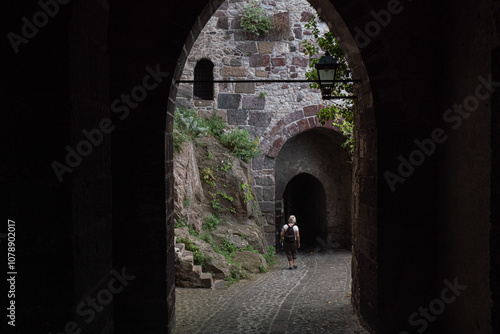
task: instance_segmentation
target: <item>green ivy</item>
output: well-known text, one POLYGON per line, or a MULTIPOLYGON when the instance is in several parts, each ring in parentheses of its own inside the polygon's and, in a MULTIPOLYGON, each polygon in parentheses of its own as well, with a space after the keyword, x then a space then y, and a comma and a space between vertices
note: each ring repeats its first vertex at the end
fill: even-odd
MULTIPOLYGON (((305 27, 311 31, 314 39, 303 43, 304 53, 310 57, 309 62, 309 69, 306 73, 306 78, 310 80, 318 80, 317 71, 315 67, 319 60, 322 52, 329 52, 338 62, 337 77, 348 79, 352 79, 347 60, 341 49, 340 45, 335 39, 331 31, 321 34, 318 24, 318 17, 312 16, 307 23, 305 27)), ((319 111, 317 117, 321 124, 325 124, 330 121, 339 128, 342 133, 347 139, 342 147, 347 147, 352 155, 354 147, 353 130, 353 117, 354 103, 352 99, 344 99, 340 101, 331 102, 319 111)), ((353 93, 353 83, 341 83, 336 85, 333 95, 342 96, 351 96, 353 93)), ((311 82, 310 87, 314 89, 320 89, 319 84, 311 82)))

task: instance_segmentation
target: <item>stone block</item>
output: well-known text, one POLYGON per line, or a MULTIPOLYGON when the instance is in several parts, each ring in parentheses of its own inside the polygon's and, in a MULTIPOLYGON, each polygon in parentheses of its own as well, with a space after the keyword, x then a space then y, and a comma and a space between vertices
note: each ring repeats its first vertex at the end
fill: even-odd
POLYGON ((235 92, 237 93, 241 93, 254 94, 255 92, 255 83, 254 83, 248 82, 250 83, 236 83, 235 86, 235 92))
POLYGON ((300 132, 299 128, 297 124, 293 123, 287 127, 288 134, 292 137, 300 132))
POLYGON ((264 213, 268 213, 266 212, 273 213, 274 213, 275 209, 274 206, 274 202, 259 202, 259 204, 260 210, 264 213))
POLYGON ((282 54, 284 55, 289 53, 290 51, 290 46, 288 43, 278 42, 275 46, 275 52, 278 54, 282 54))
POLYGON ((221 76, 226 77, 246 77, 247 75, 247 71, 245 68, 239 67, 223 67, 220 71, 221 76))
POLYGON ((265 157, 264 162, 264 169, 270 169, 274 170, 275 169, 276 161, 275 159, 269 157, 265 157))
POLYGON ((242 109, 229 109, 231 110, 227 110, 227 121, 229 125, 245 125, 247 124, 248 112, 242 109))
POLYGON ((242 65, 242 63, 241 58, 233 58, 235 59, 230 59, 230 66, 234 66, 237 67, 242 65))
POLYGON ((286 60, 283 58, 272 58, 271 61, 272 65, 275 66, 285 66, 286 64, 286 60))
POLYGON ((285 140, 284 139, 280 137, 279 139, 278 137, 278 139, 274 141, 273 146, 274 147, 280 149, 283 145, 285 142, 285 140))
POLYGON ((212 106, 213 101, 211 100, 194 100, 194 103, 195 107, 208 107, 212 106))
POLYGON ((231 29, 238 30, 238 29, 242 29, 241 24, 241 17, 236 17, 238 18, 234 18, 231 23, 231 29))
POLYGON ((271 113, 261 112, 249 112, 248 123, 249 125, 259 127, 267 127, 270 122, 272 118, 272 114, 271 113))
POLYGON ((301 20, 299 21, 303 22, 307 22, 313 15, 314 17, 314 14, 310 12, 305 11, 301 13, 301 20))
POLYGON ((258 42, 258 49, 260 54, 269 54, 273 53, 274 48, 275 44, 274 42, 258 42))
POLYGON ((217 22, 216 28, 226 30, 229 28, 229 24, 228 17, 219 17, 218 21, 217 22))
POLYGON ((253 96, 244 96, 243 98, 242 107, 243 109, 254 110, 264 110, 265 106, 265 101, 266 101, 265 97, 253 96))
POLYGON ((287 125, 288 124, 303 118, 304 116, 302 110, 297 110, 285 116, 284 121, 287 125))
POLYGON ((269 176, 255 176, 255 179, 256 185, 265 186, 274 186, 274 180, 269 176))
POLYGON ((310 61, 306 58, 298 56, 294 56, 292 61, 292 65, 296 65, 302 67, 307 67, 309 62, 310 61))
POLYGON ((303 37, 302 28, 298 27, 299 28, 294 28, 293 31, 295 38, 301 40, 303 37))
POLYGON ((239 94, 219 94, 218 97, 218 108, 223 109, 238 109, 240 105, 241 99, 241 95, 239 94))
POLYGON ((245 42, 237 43, 237 49, 243 53, 244 55, 248 55, 250 53, 257 53, 257 49, 256 42, 252 42, 245 42))
POLYGON ((193 98, 193 85, 191 84, 186 84, 182 83, 184 84, 179 84, 179 86, 177 92, 177 97, 180 97, 193 98))
POLYGON ((255 76, 258 77, 268 77, 268 72, 266 71, 258 70, 256 71, 255 72, 255 76))
POLYGON ((310 127, 309 128, 309 123, 307 119, 303 119, 298 122, 298 126, 300 130, 300 132, 303 132, 309 129, 310 127))
POLYGON ((250 67, 265 67, 270 65, 270 55, 254 54, 250 56, 250 67))
POLYGON ((263 187, 263 197, 262 197, 264 201, 274 201, 275 194, 274 193, 274 187, 263 187))
POLYGON ((315 116, 318 112, 319 110, 318 105, 311 105, 303 108, 304 114, 306 117, 311 116, 315 116))

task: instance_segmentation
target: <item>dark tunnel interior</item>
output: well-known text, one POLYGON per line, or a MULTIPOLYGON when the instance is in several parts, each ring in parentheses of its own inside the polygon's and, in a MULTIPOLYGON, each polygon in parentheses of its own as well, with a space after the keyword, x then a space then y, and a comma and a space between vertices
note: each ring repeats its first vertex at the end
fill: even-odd
POLYGON ((318 243, 314 240, 319 236, 323 238, 326 234, 326 196, 324 188, 320 181, 312 175, 305 173, 301 173, 290 180, 286 187, 283 197, 284 209, 284 213, 287 220, 290 215, 296 216, 301 238, 301 247, 313 247, 318 243))

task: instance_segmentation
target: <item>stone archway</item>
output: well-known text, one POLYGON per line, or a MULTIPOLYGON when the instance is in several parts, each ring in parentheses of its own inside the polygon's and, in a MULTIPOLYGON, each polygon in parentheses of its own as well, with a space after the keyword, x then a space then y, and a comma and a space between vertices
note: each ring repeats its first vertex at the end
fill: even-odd
MULTIPOLYGON (((363 145, 357 148, 354 158, 353 169, 359 171, 354 173, 353 186, 357 193, 353 197, 354 207, 362 207, 375 211, 377 193, 371 188, 356 186, 357 182, 369 183, 374 186, 378 180, 374 169, 367 169, 359 170, 361 164, 375 164, 377 153, 376 137, 374 133, 375 123, 375 116, 373 108, 373 99, 368 74, 359 49, 349 29, 331 2, 327 0, 308 1, 317 11, 327 23, 338 39, 351 67, 353 77, 361 79, 362 83, 357 87, 358 107, 355 118, 356 126, 355 138, 363 145), (360 160, 360 151, 362 156, 360 160)), ((275 195, 273 187, 274 181, 273 169, 275 157, 286 140, 309 129, 321 127, 313 115, 320 105, 312 105, 292 112, 279 121, 266 131, 262 145, 266 154, 252 162, 253 175, 261 210, 265 213, 268 225, 264 227, 272 240, 275 232, 275 195)), ((353 302, 359 316, 369 318, 377 319, 377 302, 373 297, 376 293, 361 301, 360 291, 365 287, 371 294, 374 290, 371 282, 376 278, 377 257, 375 253, 368 254, 369 261, 364 263, 363 270, 370 274, 360 279, 360 272, 357 266, 359 261, 353 260, 353 290, 357 291, 354 296, 353 302)), ((204 25, 217 11, 222 1, 218 0, 210 2, 199 17, 182 51, 173 77, 174 81, 181 79, 183 69, 192 48, 204 25)), ((173 84, 169 97, 167 127, 170 134, 172 126, 172 117, 176 104, 177 89, 173 84)), ((369 238, 370 245, 377 245, 377 216, 371 216, 369 222, 364 221, 363 228, 369 228, 371 232, 369 238)), ((367 12, 364 16, 356 15, 353 23, 372 20, 367 12)), ((359 220, 359 211, 354 210, 352 222, 355 226, 359 220)), ((353 248, 353 257, 358 256, 358 249, 353 248)), ((363 232, 352 226, 356 233, 363 232)), ((355 234, 353 240, 355 246, 357 238, 355 234)), ((386 55, 378 54, 383 57, 389 57, 386 55)))
POLYGON ((323 184, 315 177, 307 173, 300 173, 291 179, 288 183, 282 197, 283 207, 283 217, 286 218, 291 215, 295 215, 300 231, 302 245, 310 248, 316 246, 317 243, 316 238, 324 238, 327 232, 326 209, 326 193, 323 184))
MULTIPOLYGON (((351 196, 352 173, 349 153, 341 145, 344 140, 343 136, 334 130, 322 127, 316 127, 299 133, 288 139, 281 147, 276 159, 268 157, 268 167, 273 167, 265 171, 273 176, 271 185, 265 187, 274 194, 273 201, 273 212, 266 213, 275 219, 273 229, 269 234, 269 239, 274 239, 274 232, 278 238, 279 231, 286 217, 282 217, 282 209, 285 190, 292 179, 301 174, 306 173, 318 181, 325 192, 325 209, 322 229, 324 233, 323 237, 339 243, 348 249, 351 245, 351 196)), ((317 242, 314 246, 320 245, 317 242)))

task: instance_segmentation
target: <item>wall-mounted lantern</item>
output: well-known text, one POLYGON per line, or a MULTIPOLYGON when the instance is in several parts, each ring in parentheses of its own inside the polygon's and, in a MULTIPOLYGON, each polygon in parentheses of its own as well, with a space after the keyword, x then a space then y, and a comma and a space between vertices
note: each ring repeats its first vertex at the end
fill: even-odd
POLYGON ((336 81, 336 77, 337 71, 339 65, 334 57, 329 54, 327 51, 326 54, 322 56, 318 62, 315 66, 317 70, 318 76, 318 82, 320 86, 323 100, 329 100, 333 98, 332 93, 334 91, 335 85, 338 81, 336 81))

